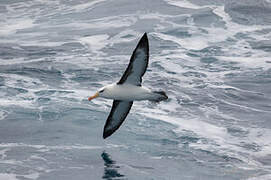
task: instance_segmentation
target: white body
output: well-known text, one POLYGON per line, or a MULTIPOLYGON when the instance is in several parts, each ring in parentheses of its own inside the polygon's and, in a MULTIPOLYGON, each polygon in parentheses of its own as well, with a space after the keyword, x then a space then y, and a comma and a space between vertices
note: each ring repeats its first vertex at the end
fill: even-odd
POLYGON ((116 84, 113 84, 106 86, 103 88, 105 90, 98 96, 103 97, 109 99, 119 100, 126 101, 130 101, 139 100, 137 101, 144 100, 152 100, 157 98, 157 94, 154 93, 149 89, 145 87, 132 85, 130 84, 122 84, 120 85, 116 84))

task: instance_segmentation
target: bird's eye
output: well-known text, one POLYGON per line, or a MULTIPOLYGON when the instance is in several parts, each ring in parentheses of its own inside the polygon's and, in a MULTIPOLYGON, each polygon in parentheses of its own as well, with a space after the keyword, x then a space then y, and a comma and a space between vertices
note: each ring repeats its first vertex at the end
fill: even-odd
POLYGON ((105 89, 99 91, 101 94, 104 90, 105 89))

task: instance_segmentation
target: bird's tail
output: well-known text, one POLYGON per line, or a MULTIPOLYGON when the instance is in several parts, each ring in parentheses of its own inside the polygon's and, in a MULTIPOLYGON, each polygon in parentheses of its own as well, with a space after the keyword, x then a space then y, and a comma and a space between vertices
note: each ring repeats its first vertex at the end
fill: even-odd
POLYGON ((165 100, 169 99, 168 98, 168 97, 164 91, 152 91, 153 94, 155 94, 154 98, 150 101, 159 102, 165 100))

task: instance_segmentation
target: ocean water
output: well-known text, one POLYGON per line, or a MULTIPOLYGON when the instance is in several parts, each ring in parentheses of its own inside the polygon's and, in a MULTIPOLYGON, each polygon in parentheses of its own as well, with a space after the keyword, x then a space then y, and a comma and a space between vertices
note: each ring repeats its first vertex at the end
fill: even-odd
POLYGON ((271 0, 229 0, 225 1, 215 0, 80 0, 0 0, 0 180, 72 180, 91 179, 198 180, 260 180, 271 180, 271 31, 271 0), (88 103, 87 98, 104 85, 118 81, 127 66, 132 52, 144 32, 148 33, 150 48, 150 60, 149 67, 144 77, 144 85, 155 90, 165 90, 169 96, 168 100, 158 104, 145 101, 135 102, 126 120, 119 130, 105 141, 102 137, 103 126, 110 110, 112 101, 98 98, 88 103))

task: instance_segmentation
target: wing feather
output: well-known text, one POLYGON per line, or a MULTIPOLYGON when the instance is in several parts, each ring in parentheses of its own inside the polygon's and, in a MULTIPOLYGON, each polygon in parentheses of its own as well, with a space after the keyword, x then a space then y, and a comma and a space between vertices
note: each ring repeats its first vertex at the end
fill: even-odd
POLYGON ((149 57, 149 46, 147 34, 145 33, 142 37, 137 45, 137 46, 133 52, 132 56, 131 56, 129 64, 123 75, 120 80, 117 84, 122 84, 127 83, 132 84, 137 86, 141 86, 142 81, 142 77, 145 73, 148 65, 149 57))
POLYGON ((128 114, 132 106, 133 102, 134 101, 123 101, 115 100, 114 99, 112 108, 105 125, 104 128, 103 137, 104 139, 108 137, 114 133, 121 125, 124 121, 128 114))

